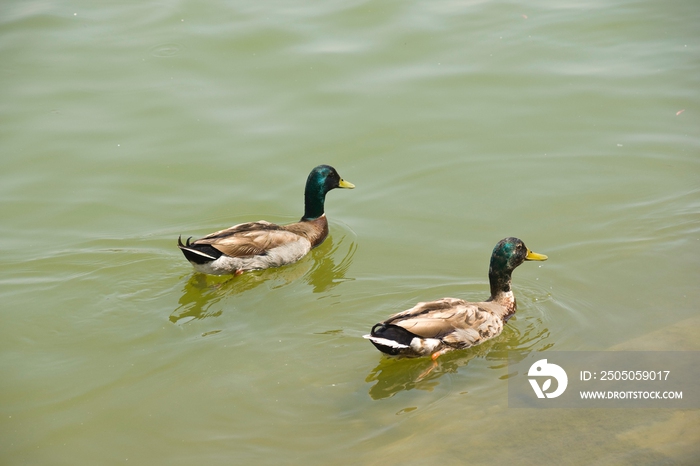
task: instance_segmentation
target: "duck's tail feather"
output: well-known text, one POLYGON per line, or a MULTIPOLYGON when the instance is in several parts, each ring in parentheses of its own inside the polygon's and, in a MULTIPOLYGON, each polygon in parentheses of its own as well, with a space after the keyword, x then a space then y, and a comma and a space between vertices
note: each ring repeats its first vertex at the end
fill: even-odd
POLYGON ((405 354, 407 350, 411 349, 411 341, 418 336, 399 326, 390 324, 378 323, 372 327, 370 335, 364 335, 364 337, 372 342, 377 349, 386 354, 393 355, 405 354))
POLYGON ((223 253, 209 244, 198 244, 190 242, 191 237, 187 239, 185 244, 182 243, 180 235, 178 238, 178 247, 180 248, 187 260, 196 264, 205 264, 213 261, 219 258, 223 253))

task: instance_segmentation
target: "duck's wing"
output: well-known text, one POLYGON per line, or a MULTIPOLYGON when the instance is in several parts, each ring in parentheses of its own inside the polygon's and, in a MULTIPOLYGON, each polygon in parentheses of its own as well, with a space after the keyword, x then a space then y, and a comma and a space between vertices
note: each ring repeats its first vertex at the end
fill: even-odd
POLYGON ((435 338, 443 340, 447 344, 457 344, 461 346, 471 346, 496 335, 502 330, 503 322, 498 316, 498 304, 487 302, 473 303, 458 299, 450 298, 444 298, 436 301, 419 303, 411 309, 398 313, 386 320, 384 324, 400 326, 413 334, 422 338, 435 338))
POLYGON ((245 257, 265 254, 272 249, 301 240, 298 234, 288 231, 282 226, 263 221, 259 221, 236 225, 230 228, 213 233, 188 244, 187 246, 208 245, 231 257, 245 257))

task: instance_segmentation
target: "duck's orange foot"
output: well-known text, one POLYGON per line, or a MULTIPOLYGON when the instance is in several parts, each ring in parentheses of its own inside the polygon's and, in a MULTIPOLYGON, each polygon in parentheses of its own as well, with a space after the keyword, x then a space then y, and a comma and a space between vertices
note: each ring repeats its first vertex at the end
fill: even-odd
POLYGON ((239 269, 234 272, 234 276, 239 276, 243 274, 244 272, 244 271, 239 269))
POLYGON ((417 382, 422 380, 430 374, 438 367, 438 362, 437 364, 436 358, 431 356, 432 361, 429 367, 425 370, 418 376, 416 380, 417 382))

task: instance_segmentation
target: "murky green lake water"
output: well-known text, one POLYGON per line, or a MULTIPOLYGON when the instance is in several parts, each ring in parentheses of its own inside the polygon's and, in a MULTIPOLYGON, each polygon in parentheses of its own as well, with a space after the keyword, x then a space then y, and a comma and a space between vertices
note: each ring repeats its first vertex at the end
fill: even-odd
POLYGON ((507 408, 507 351, 512 350, 699 349, 700 174, 700 5, 696 1, 484 2, 477 1, 361 2, 49 2, 12 0, 0 6, 0 206, 0 300, 0 463, 5 464, 506 464, 588 464, 691 464, 700 459, 700 417, 697 410, 517 410, 507 408), (480 347, 447 355, 428 377, 420 378, 430 361, 385 359, 362 337, 374 323, 419 301, 449 296, 478 301, 488 296, 487 263, 495 242, 516 235, 550 260, 522 265, 513 276, 519 311, 500 337, 480 347), (325 202, 332 235, 300 263, 230 279, 197 276, 176 247, 177 235, 198 236, 244 221, 292 222, 302 215, 303 185, 309 170, 320 163, 331 164, 358 188, 331 192, 325 202))

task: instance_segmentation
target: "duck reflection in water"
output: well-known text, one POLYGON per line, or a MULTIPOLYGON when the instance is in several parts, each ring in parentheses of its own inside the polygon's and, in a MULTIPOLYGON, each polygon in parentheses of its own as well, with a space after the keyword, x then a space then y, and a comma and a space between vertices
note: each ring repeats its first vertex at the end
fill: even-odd
POLYGON ((335 244, 333 237, 328 237, 326 241, 299 262, 278 268, 250 272, 236 277, 228 276, 213 276, 195 272, 184 285, 178 306, 171 314, 169 320, 173 323, 185 323, 191 320, 220 316, 224 310, 215 305, 224 298, 235 296, 263 285, 272 290, 284 287, 300 279, 311 285, 314 293, 324 292, 351 278, 346 278, 346 274, 357 248, 356 242, 342 233, 335 244), (340 261, 336 265, 336 259, 340 257, 340 261))

